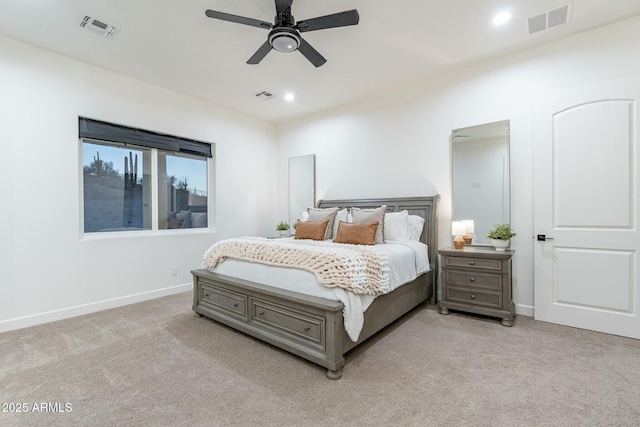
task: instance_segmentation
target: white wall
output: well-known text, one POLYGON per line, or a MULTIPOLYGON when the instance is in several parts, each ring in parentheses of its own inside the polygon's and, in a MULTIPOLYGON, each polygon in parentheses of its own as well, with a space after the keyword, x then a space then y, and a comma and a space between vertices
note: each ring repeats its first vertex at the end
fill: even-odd
POLYGON ((274 126, 177 93, 5 38, 0 37, 0 136, 1 140, 0 171, 0 332, 171 293, 191 289, 190 270, 198 267, 205 249, 218 239, 240 235, 264 235, 271 232, 276 221, 276 146, 274 126), (78 115, 214 143, 216 156, 215 197, 216 232, 87 240, 80 236, 80 166, 78 132, 78 115), (169 276, 173 265, 178 269, 178 277, 169 276))
MULTIPOLYGON (((436 77, 430 78, 329 111, 288 123, 278 128, 278 186, 286 185, 286 162, 289 157, 313 153, 317 154, 317 189, 320 198, 378 197, 428 195, 437 191, 442 197, 439 215, 439 246, 451 246, 450 227, 451 216, 450 133, 454 129, 509 119, 511 126, 511 186, 512 226, 519 234, 511 244, 517 251, 514 262, 514 298, 519 313, 532 315, 534 300, 533 277, 533 200, 532 119, 534 103, 539 99, 615 79, 628 78, 640 81, 640 17, 581 34, 564 40, 436 77)), ((279 194, 279 210, 284 216, 287 208, 286 195, 279 194)))

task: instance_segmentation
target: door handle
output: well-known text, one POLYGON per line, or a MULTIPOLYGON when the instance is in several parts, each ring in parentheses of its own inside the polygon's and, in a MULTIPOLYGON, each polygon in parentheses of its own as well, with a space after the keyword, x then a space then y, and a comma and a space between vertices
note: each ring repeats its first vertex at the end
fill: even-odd
POLYGON ((537 234, 537 241, 547 241, 554 240, 554 239, 550 237, 545 237, 547 236, 543 234, 539 234, 538 236, 537 234))

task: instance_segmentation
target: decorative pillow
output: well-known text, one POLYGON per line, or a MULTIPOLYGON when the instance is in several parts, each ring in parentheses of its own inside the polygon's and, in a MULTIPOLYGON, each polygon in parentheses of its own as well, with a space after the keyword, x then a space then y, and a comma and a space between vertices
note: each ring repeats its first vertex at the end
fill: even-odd
POLYGON ((337 235, 338 230, 340 221, 347 222, 351 222, 349 221, 348 220, 348 213, 347 209, 342 209, 337 213, 334 221, 332 239, 335 239, 337 235))
POLYGON ((191 226, 190 222, 191 218, 191 211, 186 210, 182 210, 176 214, 176 219, 181 220, 183 220, 183 227, 181 228, 190 228, 191 226))
POLYGON ((176 229, 183 228, 184 222, 184 220, 180 219, 172 218, 168 218, 167 227, 169 229, 176 229))
POLYGON ((409 240, 419 241, 421 236, 425 220, 421 217, 417 215, 408 215, 409 223, 409 240))
POLYGON ((334 221, 338 211, 337 207, 332 208, 327 208, 323 209, 317 208, 307 208, 309 215, 308 221, 322 221, 326 219, 329 220, 324 240, 331 239, 333 234, 333 227, 334 221))
POLYGON ((351 212, 354 224, 364 224, 376 221, 378 222, 378 227, 377 227, 375 243, 379 244, 384 243, 384 220, 386 209, 386 204, 378 208, 370 209, 351 208, 351 212))
POLYGON ((205 212, 192 212, 191 215, 191 228, 206 228, 207 226, 207 213, 205 212))
POLYGON ((384 238, 385 242, 390 240, 401 241, 405 241, 409 240, 409 216, 407 210, 403 210, 399 212, 391 212, 385 213, 384 220, 384 238))
POLYGON ((377 221, 364 224, 356 224, 340 221, 336 238, 333 242, 338 243, 343 243, 363 245, 374 245, 375 243, 376 232, 379 224, 377 221))
POLYGON ((325 235, 327 227, 328 229, 329 219, 322 221, 305 221, 297 220, 297 226, 296 224, 294 239, 302 239, 321 240, 325 240, 325 235))

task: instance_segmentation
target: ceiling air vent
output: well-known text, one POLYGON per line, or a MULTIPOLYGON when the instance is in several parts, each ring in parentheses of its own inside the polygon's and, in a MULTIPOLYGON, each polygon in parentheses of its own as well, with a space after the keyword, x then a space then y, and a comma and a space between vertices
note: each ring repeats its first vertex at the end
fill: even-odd
POLYGON ((262 91, 260 92, 255 94, 255 97, 265 100, 270 100, 276 97, 276 95, 270 92, 266 91, 262 91))
POLYGON ((568 4, 552 10, 528 18, 528 33, 531 34, 554 27, 568 23, 570 18, 572 3, 568 3, 568 4))
POLYGON ((89 16, 85 16, 80 24, 80 27, 102 35, 106 38, 113 38, 113 37, 117 31, 117 28, 108 24, 106 24, 96 19, 94 19, 89 16))

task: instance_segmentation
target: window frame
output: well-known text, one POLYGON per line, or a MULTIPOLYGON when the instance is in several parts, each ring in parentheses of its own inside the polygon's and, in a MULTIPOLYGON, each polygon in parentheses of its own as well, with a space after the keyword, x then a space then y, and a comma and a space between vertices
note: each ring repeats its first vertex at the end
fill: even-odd
MULTIPOLYGON (((206 144, 210 146, 210 156, 206 156, 187 150, 177 151, 140 145, 133 143, 114 141, 103 138, 99 139, 83 136, 80 130, 78 147, 79 161, 79 212, 80 216, 79 226, 80 238, 84 240, 93 240, 148 236, 169 236, 189 234, 207 234, 215 231, 214 199, 215 195, 213 180, 214 174, 215 144, 198 142, 198 144, 206 144), (101 232, 85 232, 84 203, 84 174, 83 170, 84 164, 83 159, 84 145, 85 141, 92 144, 116 147, 124 147, 129 146, 139 149, 146 149, 150 151, 150 169, 149 173, 150 189, 151 228, 138 230, 128 230, 101 232), (158 155, 160 151, 170 155, 176 155, 194 158, 201 158, 206 162, 207 186, 207 227, 175 229, 159 228, 159 174, 158 155)), ((83 119, 79 117, 81 124, 83 119)), ((112 126, 123 128, 118 125, 112 126)), ((183 140, 189 142, 194 140, 183 140)))

